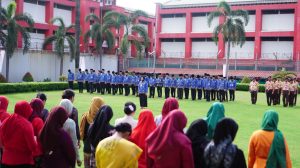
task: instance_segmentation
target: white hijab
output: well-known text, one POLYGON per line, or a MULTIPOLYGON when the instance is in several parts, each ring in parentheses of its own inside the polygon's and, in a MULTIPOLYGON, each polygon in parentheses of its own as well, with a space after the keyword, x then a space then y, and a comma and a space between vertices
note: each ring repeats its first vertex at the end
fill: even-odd
POLYGON ((67 112, 69 116, 72 114, 73 106, 72 102, 70 100, 66 99, 62 99, 59 105, 63 107, 67 112))

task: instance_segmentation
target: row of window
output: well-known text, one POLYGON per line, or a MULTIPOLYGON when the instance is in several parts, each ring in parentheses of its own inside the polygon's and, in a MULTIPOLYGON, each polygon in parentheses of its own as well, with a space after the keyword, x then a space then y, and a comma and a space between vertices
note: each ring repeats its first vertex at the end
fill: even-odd
MULTIPOLYGON (((264 41, 294 41, 294 38, 292 37, 261 37, 261 40, 264 41)), ((160 42, 185 42, 185 39, 183 38, 164 38, 160 40, 162 41, 160 42)), ((211 42, 214 40, 211 38, 192 38, 192 42, 211 42)), ((246 41, 255 41, 255 38, 253 37, 246 37, 246 41)))
MULTIPOLYGON (((46 1, 32 0, 24 0, 25 3, 37 4, 38 5, 45 6, 46 5, 46 1)), ((56 4, 55 2, 54 7, 60 9, 67 10, 71 11, 72 9, 72 7, 60 4, 56 4)))

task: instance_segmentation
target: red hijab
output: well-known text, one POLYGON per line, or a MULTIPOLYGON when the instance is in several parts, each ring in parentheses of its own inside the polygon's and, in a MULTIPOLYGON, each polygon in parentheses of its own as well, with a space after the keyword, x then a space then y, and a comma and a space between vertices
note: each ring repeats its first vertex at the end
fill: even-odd
POLYGON ((133 131, 131 137, 132 142, 133 142, 137 145, 144 150, 145 148, 145 140, 148 136, 151 133, 155 130, 156 126, 155 122, 154 121, 154 117, 152 111, 148 109, 145 109, 141 111, 141 112, 138 119, 138 123, 134 130, 133 131))
POLYGON ((31 115, 32 115, 32 111, 33 111, 29 103, 25 101, 20 101, 18 102, 17 102, 15 106, 14 113, 19 115, 23 117, 28 120, 31 115))
POLYGON ((36 117, 38 117, 42 119, 42 112, 44 108, 44 104, 43 101, 37 98, 35 98, 31 100, 30 104, 33 110, 33 112, 29 119, 31 121, 36 117))
POLYGON ((185 115, 182 111, 178 110, 174 110, 169 113, 169 114, 157 128, 154 132, 150 134, 146 140, 147 146, 148 147, 147 152, 148 156, 152 158, 156 158, 156 156, 160 155, 164 152, 166 151, 170 151, 171 152, 173 148, 176 148, 176 142, 181 141, 182 141, 182 136, 186 137, 185 136, 183 132, 183 130, 187 123, 187 119, 185 115))
POLYGON ((164 120, 166 117, 171 111, 179 108, 179 104, 177 99, 175 98, 171 98, 173 97, 169 98, 166 99, 162 109, 162 119, 164 120))
POLYGON ((11 115, 7 112, 8 105, 9 103, 9 99, 8 101, 7 97, 3 96, 0 96, 0 121, 2 122, 11 115))

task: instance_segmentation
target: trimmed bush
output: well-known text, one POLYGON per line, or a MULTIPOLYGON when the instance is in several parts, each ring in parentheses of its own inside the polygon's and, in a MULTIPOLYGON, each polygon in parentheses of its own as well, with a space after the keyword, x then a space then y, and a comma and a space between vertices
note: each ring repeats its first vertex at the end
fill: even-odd
POLYGON ((27 82, 33 82, 34 81, 32 76, 30 72, 28 72, 23 76, 22 81, 27 82))
POLYGON ((251 81, 249 77, 245 76, 245 78, 244 76, 241 82, 242 83, 249 84, 251 81))
POLYGON ((62 82, 63 82, 67 81, 67 77, 63 75, 59 77, 59 81, 62 82))
POLYGON ((0 83, 7 83, 7 81, 5 77, 1 74, 0 75, 0 83))
POLYGON ((272 75, 272 78, 279 78, 280 80, 284 80, 286 78, 294 78, 298 76, 295 74, 295 73, 287 71, 280 71, 272 75))

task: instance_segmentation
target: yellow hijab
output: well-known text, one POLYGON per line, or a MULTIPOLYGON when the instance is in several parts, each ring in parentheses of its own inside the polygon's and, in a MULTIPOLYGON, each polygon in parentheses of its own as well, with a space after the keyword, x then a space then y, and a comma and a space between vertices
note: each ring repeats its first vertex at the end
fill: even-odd
POLYGON ((83 141, 84 136, 84 132, 86 124, 87 121, 90 124, 92 124, 95 117, 98 112, 99 108, 103 105, 104 105, 104 100, 100 97, 93 97, 89 110, 89 111, 83 114, 82 117, 80 125, 80 136, 83 141))

